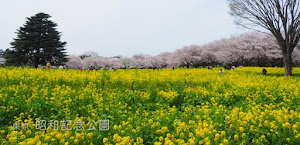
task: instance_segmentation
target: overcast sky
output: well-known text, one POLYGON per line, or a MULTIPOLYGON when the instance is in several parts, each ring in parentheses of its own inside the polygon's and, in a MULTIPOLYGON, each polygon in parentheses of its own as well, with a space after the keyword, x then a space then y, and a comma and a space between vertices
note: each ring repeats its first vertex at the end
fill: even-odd
POLYGON ((68 54, 81 54, 87 51, 94 51, 103 56, 109 57, 119 55, 130 57, 132 55, 141 53, 145 54, 156 55, 161 53, 174 51, 185 46, 197 44, 198 45, 223 38, 225 38, 245 32, 246 30, 233 24, 233 19, 228 13, 229 9, 226 0, 46 0, 8 0, 2 2, 0 6, 0 17, 1 21, 0 34, 0 49, 5 49, 10 47, 10 43, 16 36, 15 31, 26 22, 26 18, 34 15, 39 12, 45 12, 52 16, 51 20, 58 24, 58 31, 62 32, 62 40, 67 42, 67 50, 68 54))

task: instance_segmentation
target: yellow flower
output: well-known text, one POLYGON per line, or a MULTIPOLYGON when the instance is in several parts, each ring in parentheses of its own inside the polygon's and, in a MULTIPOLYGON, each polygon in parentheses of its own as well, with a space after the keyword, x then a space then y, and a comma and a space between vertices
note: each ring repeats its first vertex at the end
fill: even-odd
POLYGON ((15 143, 17 139, 17 137, 10 137, 9 140, 10 143, 15 143))
POLYGON ((168 132, 169 131, 167 127, 162 127, 161 129, 163 133, 168 132))
POLYGON ((150 118, 148 121, 149 124, 152 124, 153 122, 152 118, 151 120, 150 118))
POLYGON ((103 143, 107 143, 108 142, 108 138, 103 138, 103 143))
POLYGON ((204 140, 205 143, 210 141, 210 140, 207 136, 204 140))
POLYGON ((282 126, 285 128, 289 128, 290 129, 291 128, 291 124, 288 122, 284 123, 282 126))
POLYGON ((70 131, 65 131, 67 132, 63 135, 65 138, 69 138, 71 136, 70 131))
POLYGON ((89 138, 93 138, 94 134, 93 136, 93 133, 88 133, 87 136, 89 138))
POLYGON ((47 141, 49 141, 51 137, 47 135, 45 137, 46 142, 47 141))
POLYGON ((143 139, 140 137, 137 138, 137 143, 143 144, 141 143, 143 143, 143 139))
POLYGON ((27 137, 25 135, 21 135, 20 138, 22 140, 23 140, 27 137))
POLYGON ((78 138, 77 140, 76 138, 74 141, 75 144, 78 144, 79 142, 78 138))
POLYGON ((216 133, 218 134, 215 134, 214 142, 215 141, 216 141, 220 138, 220 134, 216 133))
POLYGON ((81 134, 80 133, 76 133, 76 138, 79 139, 81 138, 81 134))
POLYGON ((171 138, 171 134, 169 132, 167 135, 167 138, 171 138))
POLYGON ((242 132, 244 132, 244 128, 243 127, 239 127, 239 131, 242 132))
POLYGON ((225 140, 224 138, 223 143, 226 145, 228 144, 228 140, 226 139, 225 140))
POLYGON ((62 139, 62 134, 60 133, 59 132, 56 136, 56 138, 60 139, 61 137, 62 139))
POLYGON ((123 138, 118 135, 119 134, 114 134, 113 139, 114 142, 120 142, 122 139, 123 138))
POLYGON ((226 132, 225 134, 225 131, 221 131, 221 136, 225 136, 226 132))
POLYGON ((271 123, 271 128, 275 130, 277 130, 278 127, 273 123, 271 123))
POLYGON ((234 139, 237 140, 239 139, 238 135, 234 135, 234 139))
POLYGON ((26 133, 26 135, 30 135, 31 134, 31 130, 27 130, 26 133))
POLYGON ((295 130, 298 128, 298 125, 295 124, 291 127, 295 130))
POLYGON ((159 138, 159 141, 163 141, 164 139, 161 135, 159 138))

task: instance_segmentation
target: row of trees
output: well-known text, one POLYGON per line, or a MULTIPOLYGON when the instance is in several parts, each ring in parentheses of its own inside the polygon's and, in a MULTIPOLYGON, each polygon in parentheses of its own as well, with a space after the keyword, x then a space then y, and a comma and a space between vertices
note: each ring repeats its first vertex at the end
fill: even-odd
MULTIPOLYGON (((29 18, 25 25, 18 30, 18 36, 12 44, 12 49, 7 49, 6 51, 0 50, 0 65, 5 63, 8 65, 32 65, 36 67, 39 65, 44 65, 49 62, 54 65, 60 65, 64 64, 71 68, 87 68, 91 66, 98 68, 104 67, 123 68, 152 68, 193 67, 234 65, 235 66, 243 65, 244 66, 284 66, 284 61, 282 49, 277 40, 272 34, 260 33, 256 32, 248 33, 233 37, 219 40, 203 45, 195 45, 189 46, 179 49, 174 52, 166 52, 156 56, 153 56, 142 54, 135 55, 130 58, 123 58, 122 56, 118 56, 109 58, 101 57, 95 52, 89 51, 79 56, 75 56, 73 55, 66 57, 64 47, 66 43, 60 41, 60 33, 54 28, 58 25, 49 20, 50 16, 43 13, 39 13, 36 15, 29 18), (6 61, 3 60, 5 56, 6 61)), ((294 66, 300 66, 300 56, 299 45, 296 45, 295 50, 291 58, 292 64, 294 66)))
MULTIPOLYGON (((185 47, 172 52, 166 52, 156 56, 153 56, 142 54, 135 55, 130 58, 126 58, 119 56, 109 58, 101 57, 95 52, 90 51, 78 56, 73 55, 66 57, 69 61, 64 64, 71 68, 88 68, 91 66, 98 68, 106 67, 121 68, 152 68, 193 67, 216 66, 232 65, 237 66, 243 65, 244 66, 284 66, 282 52, 274 37, 269 34, 254 32, 252 32, 229 38, 219 40, 203 45, 194 45, 185 47)), ((300 54, 299 45, 297 45, 292 57, 292 65, 300 67, 300 54)), ((0 50, 0 65, 4 63, 4 55, 9 55, 10 50, 5 50, 7 51, 0 50)))
MULTIPOLYGON (((252 32, 229 38, 216 41, 203 45, 194 45, 185 47, 172 52, 166 52, 156 56, 153 56, 142 54, 135 55, 130 58, 124 58, 119 56, 108 58, 97 56, 97 53, 93 52, 89 52, 79 56, 72 55, 68 57, 69 61, 65 64, 72 68, 81 68, 79 67, 87 68, 91 66, 98 68, 104 67, 123 68, 152 68, 193 67, 216 66, 232 65, 237 66, 243 65, 244 66, 273 66, 283 67, 283 59, 281 50, 273 36, 264 33, 252 32)), ((300 50, 296 49, 293 54, 293 66, 300 66, 300 50)), ((296 46, 299 48, 300 44, 296 46)))
MULTIPOLYGON (((285 66, 285 76, 292 76, 292 66, 297 64, 297 58, 293 60, 293 55, 298 56, 299 52, 293 51, 299 46, 300 32, 300 0, 228 0, 230 9, 230 14, 234 17, 237 24, 247 28, 254 29, 258 26, 267 30, 274 37, 275 43, 271 37, 260 35, 261 36, 253 35, 261 38, 261 40, 255 39, 250 35, 241 36, 242 39, 224 40, 201 46, 189 46, 172 53, 164 53, 154 57, 142 55, 135 56, 131 59, 111 58, 103 60, 102 58, 89 55, 82 55, 80 58, 84 60, 84 64, 88 64, 93 66, 105 61, 109 62, 105 65, 111 65, 115 62, 124 65, 125 68, 132 66, 145 67, 149 66, 156 67, 184 66, 188 67, 192 66, 197 67, 205 65, 217 65, 221 64, 230 65, 254 65, 261 66, 268 65, 285 66), (243 39, 245 36, 247 39, 243 39), (281 56, 277 55, 281 53, 281 56)), ((12 47, 5 52, 6 63, 12 65, 33 65, 37 68, 39 64, 43 64, 50 62, 57 65, 62 64, 67 61, 64 47, 67 43, 60 41, 61 33, 56 30, 57 24, 49 20, 50 15, 43 13, 39 13, 28 19, 24 26, 17 30, 17 36, 11 44, 12 47)))

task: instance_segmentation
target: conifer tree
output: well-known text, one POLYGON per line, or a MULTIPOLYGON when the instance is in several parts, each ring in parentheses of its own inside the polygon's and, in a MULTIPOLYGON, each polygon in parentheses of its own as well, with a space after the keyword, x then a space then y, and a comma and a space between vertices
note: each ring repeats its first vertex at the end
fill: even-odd
POLYGON ((6 55, 5 56, 7 65, 15 65, 19 66, 24 65, 34 66, 36 69, 40 64, 45 66, 48 61, 53 65, 61 65, 68 61, 67 60, 65 49, 66 42, 62 42, 60 39, 62 34, 56 30, 57 24, 50 20, 51 16, 47 14, 43 13, 40 13, 28 18, 25 24, 17 30, 17 36, 11 44, 11 49, 6 51, 6 55))

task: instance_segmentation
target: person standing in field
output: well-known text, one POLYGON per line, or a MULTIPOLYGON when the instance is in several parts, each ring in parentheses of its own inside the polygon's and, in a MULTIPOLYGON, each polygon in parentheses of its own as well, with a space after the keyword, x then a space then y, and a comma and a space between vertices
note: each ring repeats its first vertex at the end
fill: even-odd
POLYGON ((267 70, 264 68, 263 67, 262 74, 265 75, 267 74, 267 70))
POLYGON ((49 61, 46 65, 46 69, 50 69, 51 65, 49 61))
POLYGON ((224 72, 221 68, 219 71, 220 76, 221 74, 222 76, 224 72))

